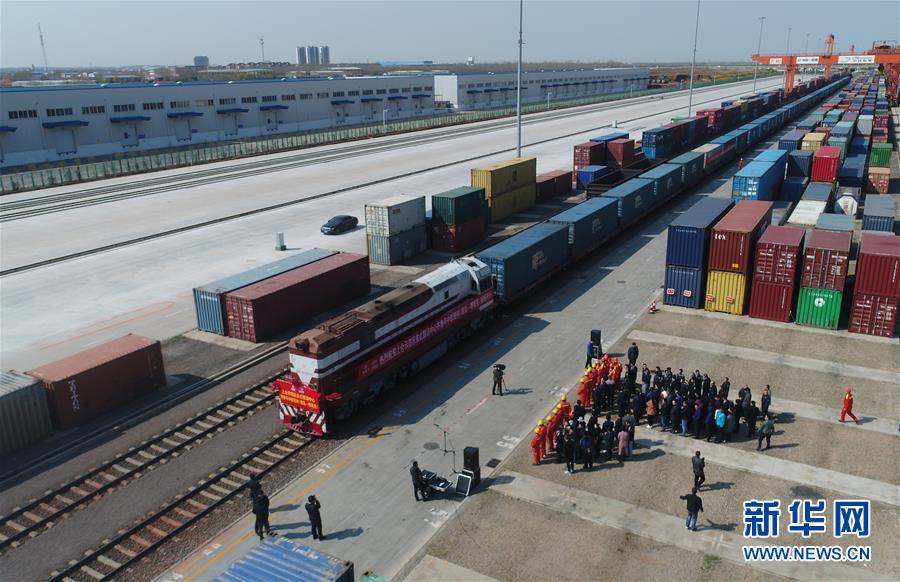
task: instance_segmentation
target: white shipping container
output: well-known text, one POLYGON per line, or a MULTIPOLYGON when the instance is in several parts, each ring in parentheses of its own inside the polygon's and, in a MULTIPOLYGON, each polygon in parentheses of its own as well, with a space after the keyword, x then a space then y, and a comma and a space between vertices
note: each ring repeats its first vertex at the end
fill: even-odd
POLYGON ((365 209, 366 233, 370 235, 389 237, 425 224, 425 197, 396 196, 375 204, 366 204, 365 209))
POLYGON ((819 216, 826 212, 826 201, 808 200, 800 200, 788 220, 787 225, 794 225, 813 228, 816 224, 819 216))
POLYGON ((0 372, 0 455, 4 455, 39 441, 48 436, 52 431, 52 427, 44 387, 41 381, 29 376, 12 371, 0 372))

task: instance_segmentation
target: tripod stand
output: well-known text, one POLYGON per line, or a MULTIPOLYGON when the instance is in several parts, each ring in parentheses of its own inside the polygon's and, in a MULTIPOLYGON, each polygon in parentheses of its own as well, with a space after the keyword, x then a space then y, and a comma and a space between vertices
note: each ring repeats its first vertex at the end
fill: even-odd
MULTIPOLYGON (((456 458, 455 456, 456 452, 455 449, 448 449, 448 431, 439 425, 435 423, 434 426, 442 432, 443 436, 443 447, 442 451, 445 456, 448 452, 452 454, 453 474, 457 473, 455 466, 455 462, 456 458)), ((450 445, 452 448, 452 441, 450 441, 450 445)))

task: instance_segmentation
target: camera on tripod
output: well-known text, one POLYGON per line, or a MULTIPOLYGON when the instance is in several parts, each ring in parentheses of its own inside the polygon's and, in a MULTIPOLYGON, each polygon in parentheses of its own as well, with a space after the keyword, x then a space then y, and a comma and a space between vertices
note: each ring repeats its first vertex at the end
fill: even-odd
POLYGON ((506 367, 504 364, 495 364, 492 366, 496 369, 500 370, 501 372, 505 371, 506 367))

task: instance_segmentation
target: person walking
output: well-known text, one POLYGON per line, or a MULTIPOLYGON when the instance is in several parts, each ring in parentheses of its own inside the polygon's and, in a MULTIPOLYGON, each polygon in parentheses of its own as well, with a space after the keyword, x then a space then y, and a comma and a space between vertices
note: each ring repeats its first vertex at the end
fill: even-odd
POLYGON ((311 525, 313 539, 316 539, 321 541, 326 539, 322 531, 321 504, 314 495, 310 495, 305 506, 311 525))
POLYGON ((627 350, 627 355, 628 361, 631 366, 635 366, 637 360, 639 356, 639 349, 634 341, 631 345, 627 350))
POLYGON ((260 489, 257 496, 253 502, 252 511, 255 516, 255 521, 254 530, 262 542, 265 535, 274 535, 270 528, 269 519, 269 497, 260 489))
POLYGON ((627 456, 629 447, 630 437, 628 430, 623 428, 617 435, 618 447, 618 459, 620 463, 624 461, 627 456))
POLYGON ((762 392, 760 403, 760 413, 761 417, 768 416, 769 412, 769 408, 771 404, 771 393, 770 386, 766 385, 762 392))
POLYGON ((414 487, 414 491, 415 501, 420 501, 420 492, 421 494, 421 501, 428 501, 427 489, 424 483, 421 471, 416 460, 414 460, 410 469, 410 473, 414 487))
POLYGON ((766 442, 766 450, 770 449, 771 437, 775 431, 774 423, 770 416, 766 416, 764 421, 759 429, 757 451, 760 451, 763 438, 766 442))
POLYGON ((502 392, 504 376, 504 368, 502 364, 495 364, 493 367, 493 380, 492 395, 497 395, 502 396, 502 392))
POLYGON ((692 468, 694 476, 694 489, 699 491, 699 489, 705 481, 705 459, 701 455, 700 451, 696 451, 694 457, 692 457, 692 468))
POLYGON ((842 408, 839 420, 839 422, 844 423, 845 421, 845 417, 849 415, 856 424, 860 424, 858 418, 854 415, 852 411, 854 399, 852 389, 848 386, 844 388, 845 394, 842 408))
POLYGON ((697 526, 696 526, 699 514, 703 509, 702 499, 697 494, 698 489, 695 486, 689 494, 680 496, 681 499, 686 501, 687 516, 685 524, 686 528, 692 531, 697 531, 697 526))

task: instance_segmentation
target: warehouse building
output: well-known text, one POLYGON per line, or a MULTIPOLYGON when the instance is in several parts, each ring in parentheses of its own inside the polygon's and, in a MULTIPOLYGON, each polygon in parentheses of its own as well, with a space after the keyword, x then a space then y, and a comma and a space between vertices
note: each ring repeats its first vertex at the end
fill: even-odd
MULTIPOLYGON (((605 68, 603 69, 555 71, 523 71, 522 103, 531 103, 570 99, 646 89, 650 78, 649 68, 605 68)), ((516 103, 516 73, 471 72, 435 75, 435 101, 447 103, 457 110, 469 110, 512 105, 516 103)))
POLYGON ((203 81, 178 83, 85 85, 0 88, 0 167, 5 168, 35 164, 254 137, 260 137, 317 129, 430 115, 434 113, 433 77, 428 74, 384 77, 312 78, 247 81, 203 81))

